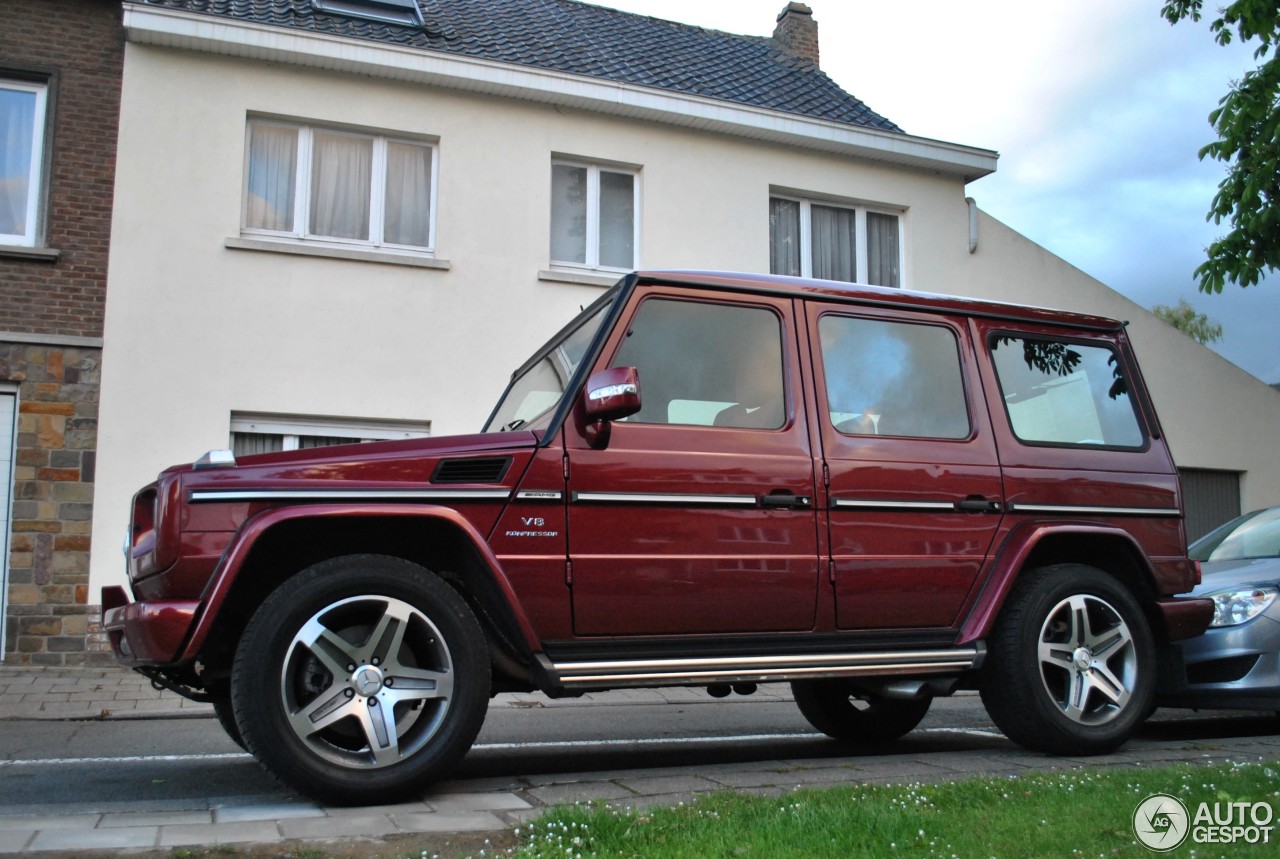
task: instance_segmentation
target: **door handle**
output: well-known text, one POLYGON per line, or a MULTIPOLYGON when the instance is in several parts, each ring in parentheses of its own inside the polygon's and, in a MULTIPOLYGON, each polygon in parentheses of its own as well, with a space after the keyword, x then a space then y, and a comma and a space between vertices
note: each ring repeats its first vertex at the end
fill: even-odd
POLYGON ((774 490, 768 494, 761 496, 759 500, 761 507, 765 509, 808 509, 812 503, 812 499, 808 496, 800 496, 786 490, 774 490))
POLYGON ((977 496, 971 496, 957 502, 956 507, 959 512, 974 513, 999 513, 1002 508, 1001 502, 977 496))

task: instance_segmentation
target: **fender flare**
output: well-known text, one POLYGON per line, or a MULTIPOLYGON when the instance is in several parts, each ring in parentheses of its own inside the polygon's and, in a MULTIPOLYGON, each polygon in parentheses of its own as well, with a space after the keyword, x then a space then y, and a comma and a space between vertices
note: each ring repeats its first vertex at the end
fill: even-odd
POLYGON ((482 536, 466 518, 453 509, 434 505, 372 504, 350 505, 328 504, 310 504, 272 508, 253 516, 241 526, 224 552, 201 599, 201 610, 182 650, 175 661, 193 660, 197 657, 217 619, 227 596, 259 540, 275 527, 298 520, 372 518, 410 518, 442 521, 457 529, 468 540, 491 576, 503 605, 485 607, 498 610, 505 616, 498 618, 519 634, 515 644, 523 644, 530 656, 541 651, 541 644, 504 571, 482 536))
POLYGON ((1145 578, 1153 580, 1153 571, 1149 560, 1131 535, 1123 529, 1092 522, 1055 522, 1036 521, 1017 524, 1006 536, 994 554, 991 566, 961 627, 957 639, 957 645, 967 644, 987 637, 1018 575, 1035 549, 1048 538, 1067 535, 1077 536, 1086 535, 1120 539, 1131 547, 1133 556, 1141 561, 1145 578))

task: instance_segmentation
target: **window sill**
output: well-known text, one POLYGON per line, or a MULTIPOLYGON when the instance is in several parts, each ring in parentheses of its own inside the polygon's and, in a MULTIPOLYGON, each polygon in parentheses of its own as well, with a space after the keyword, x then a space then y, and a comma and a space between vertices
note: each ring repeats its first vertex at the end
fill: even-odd
POLYGON ((57 249, 44 247, 33 247, 6 245, 0 245, 0 257, 10 258, 25 259, 36 261, 53 263, 58 261, 61 255, 61 251, 57 249))
POLYGON ((282 253, 323 258, 387 264, 442 270, 450 270, 452 266, 450 261, 427 256, 356 247, 344 247, 307 242, 280 240, 261 237, 227 237, 223 246, 230 249, 282 253))
POLYGON ((539 270, 538 279, 542 281, 604 287, 613 287, 626 273, 618 273, 598 274, 586 272, 559 270, 539 270))

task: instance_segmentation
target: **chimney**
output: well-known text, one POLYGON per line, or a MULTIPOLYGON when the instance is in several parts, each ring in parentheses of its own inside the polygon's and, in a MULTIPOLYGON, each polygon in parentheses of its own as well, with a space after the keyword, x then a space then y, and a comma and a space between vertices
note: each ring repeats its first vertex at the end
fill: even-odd
POLYGON ((790 1, 777 18, 777 23, 772 38, 777 47, 790 54, 812 62, 816 67, 819 63, 818 23, 813 18, 812 8, 803 3, 790 1))

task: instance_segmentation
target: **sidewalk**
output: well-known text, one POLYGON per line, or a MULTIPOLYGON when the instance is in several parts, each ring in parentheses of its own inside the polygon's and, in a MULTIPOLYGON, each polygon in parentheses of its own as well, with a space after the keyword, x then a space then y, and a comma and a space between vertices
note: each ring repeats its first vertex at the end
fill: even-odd
MULTIPOLYGON (((1280 760, 1280 736, 1175 740, 1134 739, 1116 754, 1089 758, 1050 757, 1024 751, 992 731, 958 731, 975 736, 973 746, 962 750, 767 761, 606 771, 492 777, 440 784, 419 801, 383 807, 329 808, 297 797, 284 790, 272 798, 210 798, 140 802, 107 800, 91 806, 30 806, 0 808, 0 854, 38 855, 43 851, 98 850, 161 850, 192 845, 279 844, 289 841, 381 840, 391 836, 495 832, 517 826, 553 805, 600 800, 617 807, 634 809, 692 801, 698 794, 727 789, 779 796, 797 787, 896 782, 939 782, 979 776, 1010 776, 1042 771, 1102 767, 1238 761, 1280 760)), ((150 688, 144 677, 116 668, 66 669, 0 668, 0 719, 128 718, 211 715, 211 709, 150 688)), ((550 701, 539 695, 501 695, 492 707, 567 707, 588 705, 677 704, 706 700, 704 692, 690 688, 603 693, 569 701, 550 701)), ((762 687, 758 694, 769 700, 789 699, 785 686, 762 687)), ((16 772, 0 759, 0 779, 16 772)), ((936 727, 934 736, 956 730, 936 727)), ((230 754, 227 759, 248 759, 248 755, 230 754)))

